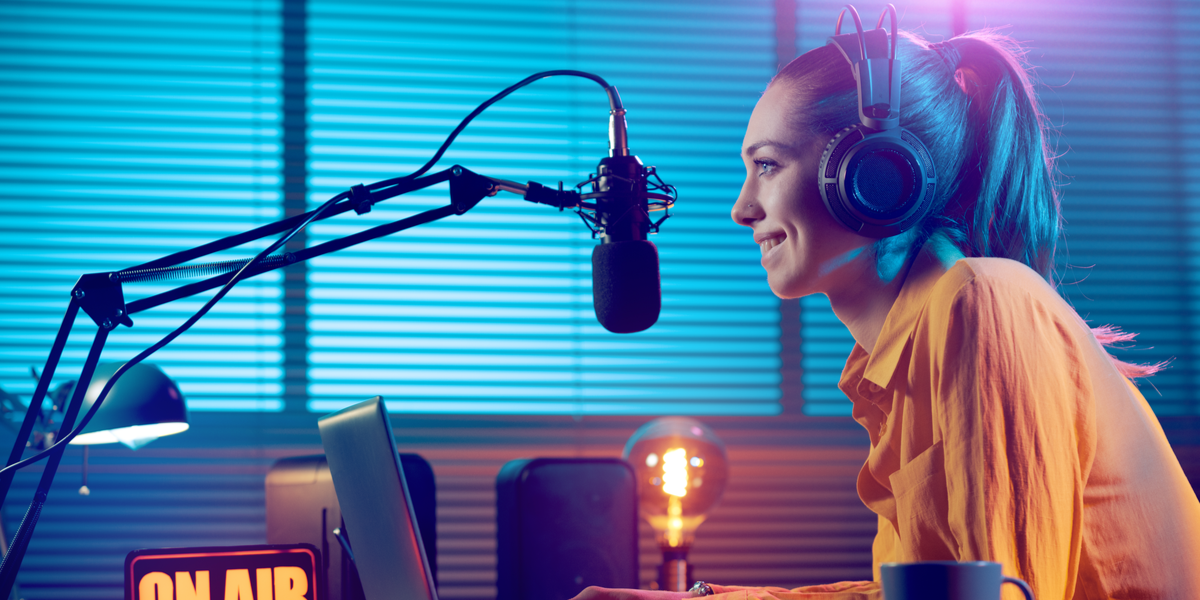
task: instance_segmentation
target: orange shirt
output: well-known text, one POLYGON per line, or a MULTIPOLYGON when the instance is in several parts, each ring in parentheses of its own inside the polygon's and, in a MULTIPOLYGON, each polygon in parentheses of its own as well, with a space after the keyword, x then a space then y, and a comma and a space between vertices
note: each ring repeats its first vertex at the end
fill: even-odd
MULTIPOLYGON (((878 532, 873 545, 874 580, 793 589, 714 586, 721 599, 881 599, 878 583, 880 563, 936 560, 1002 562, 1005 574, 1027 580, 1039 600, 1122 598, 1200 599, 1200 505, 1154 415, 1139 391, 1118 372, 1085 323, 1042 277, 1018 262, 994 258, 963 258, 948 270, 924 252, 915 261, 871 355, 856 344, 838 385, 853 402, 853 416, 869 433, 872 448, 858 478, 858 496, 878 517, 878 532)), ((1014 586, 1005 586, 1005 598, 1022 598, 1014 586)))

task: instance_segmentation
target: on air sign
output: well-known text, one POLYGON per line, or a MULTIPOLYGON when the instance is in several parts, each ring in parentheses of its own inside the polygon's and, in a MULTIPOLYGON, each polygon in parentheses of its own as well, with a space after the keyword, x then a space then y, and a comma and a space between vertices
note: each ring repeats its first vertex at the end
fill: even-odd
POLYGON ((318 550, 307 544, 206 548, 188 548, 137 550, 127 555, 125 571, 125 600, 324 600, 318 577, 320 561, 318 550))

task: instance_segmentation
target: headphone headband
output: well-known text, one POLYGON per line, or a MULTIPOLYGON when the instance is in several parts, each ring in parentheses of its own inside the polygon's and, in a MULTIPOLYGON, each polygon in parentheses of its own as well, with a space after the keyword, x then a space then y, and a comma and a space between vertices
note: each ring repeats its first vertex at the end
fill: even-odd
POLYGON ((858 86, 859 106, 859 118, 864 127, 877 131, 893 129, 899 126, 900 84, 902 71, 900 62, 895 59, 896 34, 893 30, 889 53, 888 33, 878 28, 867 31, 838 35, 828 38, 827 45, 835 45, 850 64, 858 86))
POLYGON ((897 235, 923 221, 930 210, 936 189, 936 178, 929 152, 914 134, 900 127, 900 103, 901 63, 895 59, 898 36, 896 11, 891 4, 883 12, 875 29, 864 31, 859 15, 852 5, 847 5, 839 16, 834 36, 827 43, 835 46, 850 65, 857 84, 859 123, 842 130, 829 143, 819 164, 818 183, 823 201, 836 220, 861 235, 879 238, 897 235), (842 19, 847 11, 851 14, 857 32, 843 35, 840 30, 842 19), (891 16, 891 39, 881 27, 889 12, 891 16))

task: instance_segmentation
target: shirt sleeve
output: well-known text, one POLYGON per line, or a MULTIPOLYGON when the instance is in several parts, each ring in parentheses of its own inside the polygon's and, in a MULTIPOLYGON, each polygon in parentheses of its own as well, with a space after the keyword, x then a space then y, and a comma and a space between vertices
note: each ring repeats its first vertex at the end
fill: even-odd
POLYGON ((878 583, 871 581, 852 581, 823 585, 807 586, 790 590, 777 587, 753 587, 712 585, 715 595, 709 597, 715 600, 883 600, 882 592, 878 583))
POLYGON ((949 311, 946 344, 936 366, 933 406, 935 424, 941 436, 947 499, 947 522, 957 561, 983 560, 1002 563, 1005 574, 1027 580, 1039 600, 1072 598, 1080 558, 1084 483, 1095 445, 1090 383, 1080 345, 1082 323, 1070 311, 1049 288, 1032 290, 1012 285, 1001 286, 975 280, 960 289, 949 311))

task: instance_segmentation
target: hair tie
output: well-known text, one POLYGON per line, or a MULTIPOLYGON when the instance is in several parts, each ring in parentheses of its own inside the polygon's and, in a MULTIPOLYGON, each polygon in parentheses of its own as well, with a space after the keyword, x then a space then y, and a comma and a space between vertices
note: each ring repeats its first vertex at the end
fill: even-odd
POLYGON ((956 71, 961 60, 961 55, 951 42, 951 39, 946 41, 930 44, 929 49, 937 53, 946 64, 952 71, 956 71))

